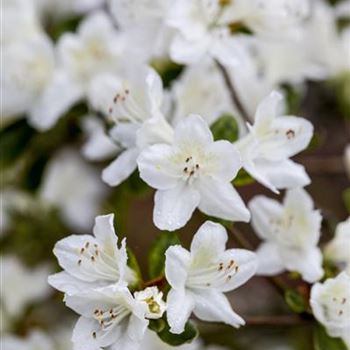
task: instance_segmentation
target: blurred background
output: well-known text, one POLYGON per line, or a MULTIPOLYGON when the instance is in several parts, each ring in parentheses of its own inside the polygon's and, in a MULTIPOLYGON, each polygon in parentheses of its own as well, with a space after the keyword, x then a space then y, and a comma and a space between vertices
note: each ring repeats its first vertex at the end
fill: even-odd
MULTIPOLYGON (((1 275, 0 311, 2 336, 12 336, 21 341, 12 349, 72 350, 69 339, 76 317, 62 302, 62 295, 47 285, 47 275, 60 270, 52 253, 55 242, 72 233, 91 233, 95 215, 115 213, 116 217, 115 225, 118 235, 127 237, 128 245, 137 259, 144 278, 148 278, 148 253, 154 241, 161 234, 152 223, 153 191, 140 180, 136 172, 117 188, 111 188, 101 181, 101 172, 110 162, 113 156, 103 160, 85 158, 87 143, 91 140, 93 127, 91 123, 93 111, 84 100, 71 107, 50 130, 38 131, 29 124, 25 113, 20 113, 13 117, 2 113, 0 135, 1 168, 0 173, 1 219, 0 223, 1 275)), ((288 98, 288 108, 294 114, 310 119, 315 127, 315 134, 309 149, 297 156, 296 160, 304 165, 312 180, 312 184, 307 188, 324 217, 322 229, 322 242, 327 242, 334 234, 334 229, 337 223, 346 219, 350 211, 350 154, 345 151, 350 142, 350 78, 348 73, 316 81, 304 79, 301 87, 281 83, 288 98)), ((264 278, 254 277, 245 285, 229 295, 233 308, 247 320, 247 326, 237 331, 225 326, 197 323, 205 344, 217 345, 236 350, 312 350, 313 324, 307 320, 296 319, 284 299, 275 287, 264 278)), ((37 0, 41 28, 54 43, 67 31, 74 32, 84 16, 99 6, 104 6, 103 1, 86 1, 86 6, 73 6, 74 1, 59 1, 37 0)), ((273 198, 272 193, 248 178, 236 184, 246 204, 255 194, 265 194, 273 198)), ((190 223, 177 233, 184 245, 188 247, 194 233, 206 218, 197 211, 190 223)), ((183 67, 169 63, 157 67, 167 87, 171 87, 173 77, 183 74, 183 67)), ((260 243, 249 224, 236 224, 236 228, 253 249, 260 243)), ((307 287, 295 276, 288 275, 288 281, 307 294, 307 287)), ((238 247, 239 243, 230 234, 229 247, 238 247)), ((1 75, 5 74, 7 68, 6 63, 1 65, 1 75)), ((2 34, 6 39, 8 27, 4 26, 5 30, 2 34)), ((111 155, 117 153, 111 145, 111 155)))

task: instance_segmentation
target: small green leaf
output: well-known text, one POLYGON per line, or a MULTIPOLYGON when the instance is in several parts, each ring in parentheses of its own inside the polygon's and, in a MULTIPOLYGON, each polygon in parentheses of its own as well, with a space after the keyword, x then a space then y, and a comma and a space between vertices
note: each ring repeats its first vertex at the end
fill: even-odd
POLYGON ((153 279, 163 274, 164 273, 165 259, 165 252, 171 245, 175 245, 180 244, 179 238, 175 232, 162 232, 160 236, 156 239, 151 248, 149 254, 148 258, 149 274, 149 278, 153 279))
POLYGON ((215 121, 211 126, 211 130, 213 134, 214 138, 215 141, 220 140, 226 140, 232 142, 236 141, 238 139, 239 135, 239 129, 238 124, 236 120, 233 115, 227 114, 223 114, 220 118, 215 121))
POLYGON ((157 333, 163 331, 166 326, 166 321, 163 319, 153 319, 155 320, 150 320, 148 328, 153 331, 157 333))
POLYGON ((179 334, 174 334, 170 332, 170 328, 168 324, 166 323, 165 322, 165 326, 162 331, 161 331, 157 333, 160 339, 166 343, 172 346, 178 346, 183 345, 183 344, 192 342, 198 335, 198 331, 196 327, 190 322, 186 322, 185 329, 183 333, 179 334))
POLYGON ((344 343, 340 338, 334 338, 329 336, 326 331, 324 327, 320 325, 317 325, 314 330, 313 338, 314 342, 314 350, 347 350, 347 346, 344 343))
MULTIPOLYGON (((127 247, 128 265, 135 273, 138 281, 142 280, 142 274, 136 257, 130 248, 127 247)), ((135 284, 137 284, 136 282, 135 284)))
POLYGON ((236 177, 232 182, 232 184, 236 187, 240 187, 249 185, 255 182, 255 179, 253 178, 242 168, 238 173, 236 177))
POLYGON ((287 289, 285 293, 285 300, 288 305, 293 312, 300 313, 304 312, 307 308, 307 304, 303 296, 296 291, 292 289, 287 289))

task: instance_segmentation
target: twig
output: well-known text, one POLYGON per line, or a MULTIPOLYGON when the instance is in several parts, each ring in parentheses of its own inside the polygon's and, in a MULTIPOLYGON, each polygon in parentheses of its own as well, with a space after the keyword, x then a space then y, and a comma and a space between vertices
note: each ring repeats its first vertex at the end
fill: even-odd
POLYGON ((218 60, 215 61, 218 67, 221 72, 231 97, 232 101, 237 108, 241 115, 245 120, 247 122, 251 123, 252 120, 249 115, 242 103, 232 82, 228 73, 226 69, 218 60))

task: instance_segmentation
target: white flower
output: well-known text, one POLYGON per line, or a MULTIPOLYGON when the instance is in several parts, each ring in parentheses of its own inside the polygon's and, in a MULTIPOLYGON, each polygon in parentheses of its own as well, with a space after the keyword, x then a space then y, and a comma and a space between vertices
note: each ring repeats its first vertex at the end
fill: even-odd
POLYGON ((197 207, 206 214, 229 220, 249 221, 250 215, 242 200, 230 182, 236 175, 241 165, 239 154, 233 145, 227 141, 220 141, 214 142, 213 137, 207 124, 200 116, 191 115, 178 123, 175 129, 174 141, 172 145, 164 144, 157 144, 145 149, 138 158, 138 164, 141 178, 152 187, 157 189, 155 196, 155 205, 153 215, 154 222, 157 227, 164 230, 175 230, 184 226, 188 221, 197 207))
POLYGON ((335 236, 332 241, 327 244, 324 251, 326 259, 328 259, 333 262, 337 265, 343 270, 347 271, 350 276, 350 216, 346 221, 339 223, 336 228, 335 236))
POLYGON ((87 230, 92 226, 94 217, 96 216, 99 206, 106 193, 106 187, 101 181, 97 170, 92 167, 82 159, 78 152, 70 149, 65 149, 54 156, 50 161, 46 168, 40 190, 40 196, 43 200, 60 209, 63 218, 68 225, 77 230, 87 230))
POLYGON ((116 285, 93 290, 88 292, 66 297, 66 305, 81 315, 73 331, 73 341, 75 350, 95 350, 101 347, 107 347, 111 346, 113 350, 135 350, 139 349, 149 322, 146 318, 150 311, 162 307, 156 304, 157 297, 149 301, 136 300, 125 286, 116 285))
POLYGON ((103 123, 99 118, 91 115, 84 117, 82 124, 83 129, 87 135, 87 139, 83 146, 81 150, 85 158, 92 161, 98 161, 108 159, 116 155, 119 149, 118 145, 112 141, 105 131, 103 123))
POLYGON ((34 126, 43 130, 50 128, 56 123, 57 119, 75 103, 86 96, 89 88, 93 81, 99 74, 116 72, 121 66, 122 57, 126 54, 125 50, 125 46, 109 17, 103 12, 96 11, 84 19, 79 26, 77 34, 67 33, 62 35, 57 45, 58 57, 58 70, 59 74, 54 77, 52 83, 47 88, 40 102, 36 107, 32 115, 31 121, 34 126))
POLYGON ((281 115, 281 111, 283 96, 276 92, 272 92, 269 96, 264 99, 259 105, 256 112, 254 125, 250 127, 250 133, 238 141, 236 145, 242 156, 243 164, 244 169, 253 177, 265 186, 278 193, 277 189, 300 187, 309 184, 310 180, 303 166, 295 163, 289 158, 303 150, 308 146, 313 134, 313 127, 311 123, 305 119, 293 116, 285 116, 281 115))
POLYGON ((257 267, 256 257, 254 253, 246 250, 238 249, 225 250, 227 239, 227 234, 223 226, 207 220, 199 229, 193 238, 190 252, 180 246, 172 246, 166 251, 165 274, 171 289, 167 297, 167 319, 173 333, 181 333, 184 329, 185 324, 193 310, 196 317, 205 321, 222 322, 237 327, 244 325, 244 320, 232 310, 230 304, 223 293, 236 289, 253 276, 257 267))
POLYGON ((238 61, 236 56, 239 52, 239 47, 236 42, 231 36, 229 26, 229 20, 221 20, 227 10, 227 5, 220 1, 184 0, 177 0, 169 10, 167 22, 170 27, 177 29, 178 33, 173 40, 170 49, 170 55, 173 60, 180 63, 190 64, 200 61, 202 57, 208 55, 219 60, 222 64, 227 65, 237 64, 238 61))
POLYGON ((47 278, 52 269, 45 265, 34 269, 28 269, 14 256, 1 256, 1 269, 6 277, 6 283, 1 283, 0 295, 1 303, 4 308, 4 313, 12 318, 18 317, 25 311, 25 307, 29 305, 30 303, 38 301, 48 296, 51 292, 47 282, 47 278))
POLYGON ((173 30, 167 26, 165 22, 167 13, 172 2, 171 0, 111 0, 110 5, 111 11, 126 40, 133 43, 129 49, 135 55, 145 62, 155 58, 162 58, 167 57, 172 36, 173 30))
POLYGON ((259 261, 258 274, 263 275, 274 275, 280 273, 284 270, 295 271, 299 272, 304 280, 311 283, 317 281, 323 276, 322 261, 322 255, 320 250, 317 246, 320 236, 321 222, 322 218, 319 212, 313 208, 314 206, 311 198, 304 189, 293 189, 287 191, 283 205, 276 201, 263 196, 256 196, 248 205, 252 215, 252 224, 259 237, 264 241, 256 251, 259 261))
POLYGON ((68 294, 74 294, 91 289, 116 283, 133 282, 136 277, 134 273, 127 265, 126 239, 122 240, 120 249, 118 246, 118 238, 113 227, 114 214, 96 217, 92 235, 72 235, 57 242, 55 246, 54 251, 60 265, 65 271, 50 276, 49 283, 55 288, 68 294))
POLYGON ((111 186, 117 186, 128 177, 136 170, 137 166, 136 160, 141 151, 145 146, 158 142, 167 142, 172 140, 173 129, 168 124, 162 114, 163 90, 161 79, 157 73, 152 69, 146 66, 133 66, 133 69, 125 72, 119 77, 111 75, 101 75, 95 82, 90 92, 93 106, 108 116, 113 123, 117 124, 110 130, 110 135, 113 140, 121 145, 124 150, 117 157, 102 173, 102 179, 111 186))
POLYGON ((1 347, 5 350, 55 350, 55 347, 51 339, 47 335, 40 331, 34 331, 29 334, 26 338, 22 338, 12 335, 6 335, 2 338, 1 343, 1 347))
POLYGON ((184 71, 172 86, 172 95, 174 102, 174 110, 172 122, 176 124, 185 116, 194 113, 201 115, 207 122, 210 125, 215 122, 218 118, 224 114, 229 114, 236 118, 241 130, 245 128, 237 110, 233 104, 221 73, 211 60, 207 59, 196 64, 186 67, 184 71))
POLYGON ((158 287, 149 287, 142 291, 136 292, 135 292, 134 296, 137 301, 139 301, 147 303, 148 307, 148 309, 145 315, 148 319, 156 319, 161 318, 166 309, 166 305, 162 298, 163 298, 163 293, 158 291, 158 287))
POLYGON ((350 277, 344 272, 335 277, 337 278, 328 278, 323 284, 319 283, 312 286, 310 302, 314 316, 326 329, 328 334, 332 337, 341 337, 350 347, 350 277))

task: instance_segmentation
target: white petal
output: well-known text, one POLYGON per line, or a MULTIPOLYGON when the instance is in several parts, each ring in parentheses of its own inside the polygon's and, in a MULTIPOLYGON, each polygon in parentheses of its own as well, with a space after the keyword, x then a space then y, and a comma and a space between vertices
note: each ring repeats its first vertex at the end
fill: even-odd
POLYGON ((256 196, 249 202, 248 206, 251 212, 252 218, 252 225, 256 233, 263 239, 270 239, 274 238, 270 221, 273 219, 279 218, 282 215, 283 209, 282 205, 277 201, 263 196, 256 196))
POLYGON ((192 114, 180 121, 177 125, 175 129, 175 144, 181 147, 195 145, 198 147, 204 147, 209 145, 213 142, 213 138, 212 134, 208 125, 203 118, 197 115, 192 114))
POLYGON ((227 220, 248 222, 250 219, 250 214, 243 201, 231 184, 229 183, 208 178, 199 180, 198 185, 198 190, 200 191, 201 201, 200 199, 199 209, 206 214, 227 220))
POLYGON ((181 246, 177 245, 178 246, 172 246, 168 248, 165 254, 166 255, 165 266, 165 271, 166 279, 173 289, 180 289, 184 287, 186 280, 191 258, 189 252, 181 246))
POLYGON ((260 275, 270 276, 279 274, 285 270, 285 267, 280 255, 278 247, 276 244, 268 242, 262 243, 259 247, 256 252, 258 260, 258 267, 257 274, 260 275))
POLYGON ((305 149, 309 144, 313 134, 313 126, 309 121, 303 118, 290 116, 283 116, 273 120, 270 127, 269 135, 264 138, 259 150, 262 156, 267 159, 273 161, 279 161, 291 157, 305 149))
POLYGON ((134 315, 131 315, 129 322, 127 333, 128 333, 129 338, 137 342, 141 342, 143 338, 149 322, 148 320, 140 318, 134 315))
POLYGON ((137 144, 140 149, 142 149, 147 146, 159 143, 172 143, 174 136, 174 131, 173 129, 163 116, 158 116, 145 121, 139 129, 137 133, 137 144))
POLYGON ((266 98, 262 100, 258 106, 255 116, 255 120, 254 129, 258 130, 261 129, 265 129, 267 125, 269 125, 272 120, 282 113, 284 108, 283 103, 283 95, 276 91, 272 91, 266 98))
POLYGON ((188 293, 183 289, 177 290, 171 289, 167 297, 167 319, 170 326, 170 331, 175 334, 179 334, 183 332, 185 325, 191 314, 193 310, 194 306, 194 301, 192 295, 188 293))
POLYGON ((129 149, 134 148, 136 145, 137 132, 139 128, 139 125, 133 123, 125 122, 120 122, 109 131, 109 134, 112 139, 117 142, 121 144, 124 148, 129 149))
POLYGON ((283 161, 276 162, 272 162, 265 159, 261 159, 254 162, 254 167, 245 167, 248 173, 250 173, 254 178, 265 186, 273 191, 278 193, 277 189, 281 189, 298 187, 302 187, 307 185, 310 183, 310 179, 305 170, 304 166, 297 164, 291 160, 288 159, 283 161))
POLYGON ((231 279, 221 287, 219 291, 226 292, 236 289, 248 281, 256 272, 258 265, 257 257, 255 253, 248 250, 242 249, 231 249, 226 251, 220 256, 220 260, 224 262, 234 261, 238 267, 238 271, 233 274, 231 279))
POLYGON ((179 174, 171 159, 174 153, 171 146, 164 144, 156 144, 145 149, 140 155, 137 160, 141 178, 152 187, 157 189, 166 190, 176 186, 181 178, 182 174, 179 174))
POLYGON ((294 188, 292 189, 287 191, 284 200, 284 206, 292 211, 297 211, 301 210, 303 212, 308 212, 313 210, 314 208, 314 204, 312 199, 310 195, 302 188, 294 188))
POLYGON ((214 176, 219 180, 227 182, 232 181, 236 176, 238 172, 242 165, 241 158, 239 153, 234 145, 227 141, 223 140, 212 143, 208 148, 206 152, 212 156, 216 160, 216 164, 215 172, 214 176))
POLYGON ((75 103, 82 97, 82 91, 64 72, 56 72, 51 82, 47 87, 37 102, 33 107, 30 113, 29 120, 30 124, 39 130, 43 131, 53 127, 59 118, 75 103))
POLYGON ((85 269, 81 269, 79 263, 80 258, 81 260, 80 250, 86 243, 93 244, 97 243, 93 237, 89 235, 72 235, 59 241, 56 244, 53 251, 58 260, 60 266, 70 274, 74 277, 86 282, 92 282, 96 280, 96 277, 93 273, 89 274, 85 269))
POLYGON ((222 322, 230 325, 237 328, 245 324, 244 320, 232 310, 231 306, 224 294, 218 291, 212 289, 210 290, 196 290, 193 297, 195 301, 194 315, 200 319, 205 321, 214 322, 222 322))
POLYGON ((98 328, 98 324, 95 320, 86 318, 84 317, 80 317, 77 322, 74 328, 73 332, 72 341, 74 344, 74 349, 79 350, 100 350, 98 343, 94 337, 93 338, 93 334, 98 328))
POLYGON ((102 178, 104 182, 111 186, 117 186, 131 175, 137 167, 136 160, 139 154, 139 148, 132 148, 125 151, 117 157, 117 159, 112 162, 108 167, 104 169, 102 174, 102 178))
POLYGON ((182 227, 188 222, 199 203, 200 199, 200 195, 196 190, 184 183, 172 189, 166 190, 158 190, 155 195, 155 203, 153 215, 153 220, 155 224, 159 229, 172 231, 182 227))
POLYGON ((320 249, 317 247, 306 250, 305 252, 301 251, 288 250, 284 249, 281 253, 282 258, 286 267, 290 271, 295 271, 299 272, 304 280, 310 283, 314 283, 322 278, 324 271, 322 267, 322 255, 320 249))
POLYGON ((208 251, 213 256, 217 257, 224 253, 228 237, 225 228, 221 225, 210 221, 206 221, 198 230, 194 236, 191 245, 191 254, 195 255, 199 254, 203 254, 208 251))
POLYGON ((177 35, 173 40, 172 44, 170 48, 170 55, 173 61, 182 64, 191 64, 197 62, 206 52, 210 43, 209 38, 199 39, 201 40, 191 41, 186 39, 181 35, 177 35))
POLYGON ((93 234, 102 245, 104 247, 116 247, 116 245, 118 241, 118 239, 115 232, 114 225, 114 214, 108 214, 110 215, 97 216, 95 219, 95 224, 93 230, 93 234))

